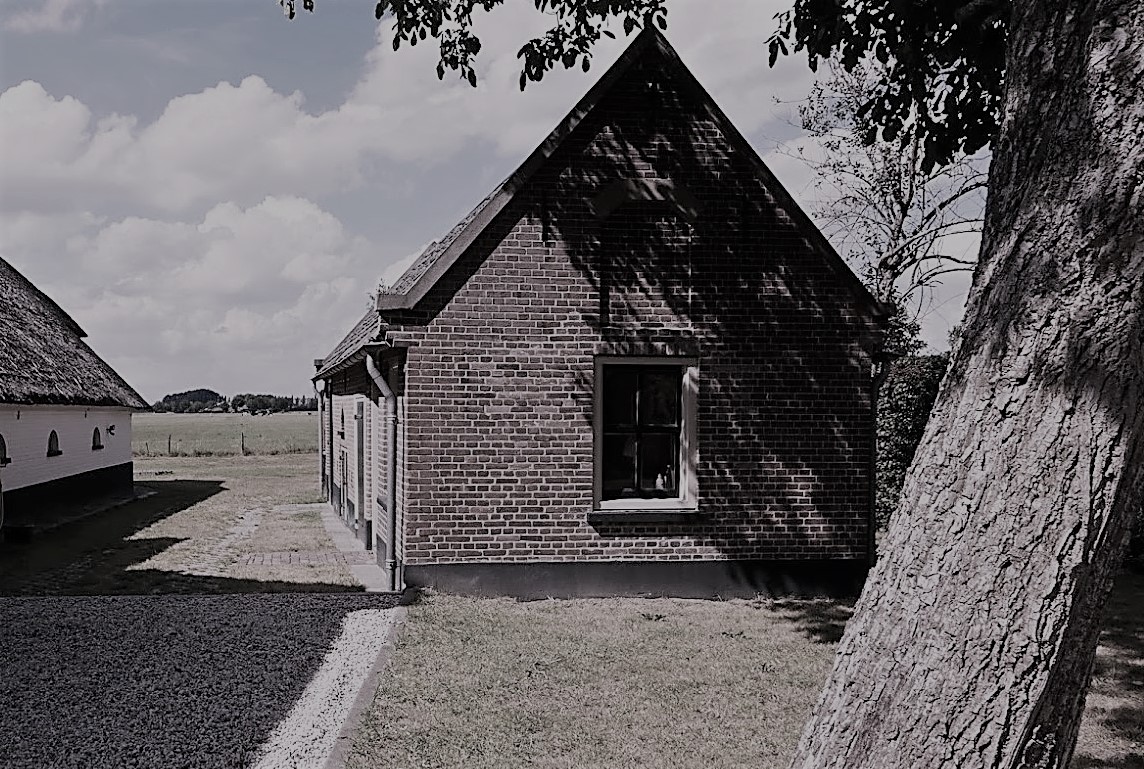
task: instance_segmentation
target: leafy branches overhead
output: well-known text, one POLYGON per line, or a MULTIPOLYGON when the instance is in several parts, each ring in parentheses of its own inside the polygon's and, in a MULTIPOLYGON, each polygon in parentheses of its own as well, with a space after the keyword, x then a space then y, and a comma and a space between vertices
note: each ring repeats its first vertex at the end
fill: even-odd
MULTIPOLYGON (((652 22, 666 29, 666 0, 533 0, 536 10, 554 18, 554 24, 543 36, 531 39, 516 54, 523 61, 519 88, 524 89, 528 81, 537 82, 559 63, 568 69, 579 64, 586 72, 590 68, 592 49, 602 36, 615 37, 605 27, 612 17, 622 19, 625 34, 652 22)), ((439 42, 440 56, 436 71, 439 78, 443 78, 447 69, 458 72, 461 78, 476 87, 475 59, 481 48, 481 42, 473 32, 473 13, 478 10, 489 12, 505 0, 380 0, 375 6, 375 17, 379 20, 388 15, 394 19, 393 49, 398 50, 403 43, 412 46, 431 37, 439 42)), ((279 0, 287 16, 294 19, 298 0, 279 0)), ((314 11, 314 0, 300 0, 303 10, 314 11)))
POLYGON ((862 105, 860 115, 866 125, 866 141, 895 139, 905 134, 918 137, 923 145, 922 165, 928 170, 947 163, 959 154, 972 155, 988 144, 999 126, 1004 70, 1007 28, 1012 0, 797 0, 793 9, 778 15, 779 29, 767 40, 772 67, 779 54, 806 51, 811 68, 815 70, 820 59, 832 59, 848 72, 873 59, 887 68, 888 76, 862 105))

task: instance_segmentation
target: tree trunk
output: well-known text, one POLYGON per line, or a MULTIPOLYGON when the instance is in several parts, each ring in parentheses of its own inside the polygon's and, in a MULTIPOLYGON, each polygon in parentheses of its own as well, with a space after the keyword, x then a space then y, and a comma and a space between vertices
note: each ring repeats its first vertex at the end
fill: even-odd
POLYGON ((1144 4, 1139 0, 1015 1, 1010 30, 1004 121, 995 147, 980 262, 974 276, 965 325, 882 550, 839 648, 835 666, 791 764, 796 769, 1064 768, 1070 762, 1091 671, 1101 609, 1124 551, 1131 514, 1144 498, 1144 96, 1144 4))

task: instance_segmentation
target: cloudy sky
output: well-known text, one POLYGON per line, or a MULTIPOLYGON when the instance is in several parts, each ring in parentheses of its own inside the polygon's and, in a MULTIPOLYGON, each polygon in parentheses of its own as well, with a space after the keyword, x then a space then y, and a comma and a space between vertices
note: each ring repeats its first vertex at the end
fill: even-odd
MULTIPOLYGON (((389 22, 375 23, 367 0, 319 0, 317 12, 287 22, 275 0, 0 0, 0 253, 70 312, 89 334, 88 342, 151 402, 172 391, 206 386, 223 392, 307 393, 314 358, 324 356, 363 311, 378 279, 394 279, 424 244, 444 233, 539 143, 623 49, 623 40, 600 47, 591 72, 563 71, 519 93, 517 49, 546 24, 528 0, 511 0, 477 25, 484 47, 479 63, 480 87, 435 78, 436 50, 431 44, 393 52, 389 22)), ((791 124, 795 100, 807 95, 813 77, 802 58, 767 69, 765 41, 782 0, 719 0, 716 15, 709 0, 670 0, 668 37, 700 80, 799 201, 811 209, 818 193, 807 168, 783 152, 802 140, 791 124)), ((965 280, 944 289, 922 317, 925 337, 935 349, 944 349, 947 329, 961 314, 965 280)))

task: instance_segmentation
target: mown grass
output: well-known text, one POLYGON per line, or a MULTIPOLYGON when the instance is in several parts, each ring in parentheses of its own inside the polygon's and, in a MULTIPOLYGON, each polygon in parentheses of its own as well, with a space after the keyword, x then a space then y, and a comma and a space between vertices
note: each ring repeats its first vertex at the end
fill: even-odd
MULTIPOLYGON (((555 769, 575 767, 742 767, 784 769, 826 676, 851 607, 841 601, 708 601, 613 599, 532 602, 432 595, 410 608, 389 666, 355 737, 347 769, 534 766, 555 769)), ((1072 769, 1144 769, 1144 576, 1124 571, 1107 609, 1094 678, 1072 769)))
POLYGON ((348 767, 656 767, 784 767, 833 659, 834 641, 850 609, 834 601, 778 602, 611 599, 523 602, 438 596, 411 607, 390 667, 355 739, 348 767))
POLYGON ((292 412, 261 416, 242 414, 201 414, 145 413, 134 415, 132 427, 132 448, 134 456, 185 456, 273 455, 316 452, 318 448, 318 418, 316 413, 292 412))

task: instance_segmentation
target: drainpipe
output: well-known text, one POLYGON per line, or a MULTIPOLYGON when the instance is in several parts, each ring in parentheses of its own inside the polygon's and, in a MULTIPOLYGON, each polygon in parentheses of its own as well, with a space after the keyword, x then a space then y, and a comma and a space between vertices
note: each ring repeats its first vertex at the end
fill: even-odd
POLYGON ((335 500, 334 491, 335 467, 334 452, 335 444, 334 429, 332 380, 323 380, 325 384, 327 427, 326 433, 327 437, 327 500, 341 517, 342 511, 335 500))
POLYGON ((372 355, 366 355, 365 362, 367 372, 386 400, 389 409, 388 426, 388 439, 389 443, 386 497, 386 505, 388 541, 386 555, 383 568, 388 589, 393 592, 398 591, 396 550, 397 530, 396 492, 398 414, 397 397, 388 385, 373 360, 372 355))
POLYGON ((314 382, 314 391, 319 414, 319 453, 321 464, 321 476, 322 492, 326 499, 329 499, 328 491, 327 462, 325 456, 325 448, 323 438, 326 431, 324 422, 325 418, 324 409, 325 396, 323 392, 325 385, 325 380, 318 380, 314 382))

